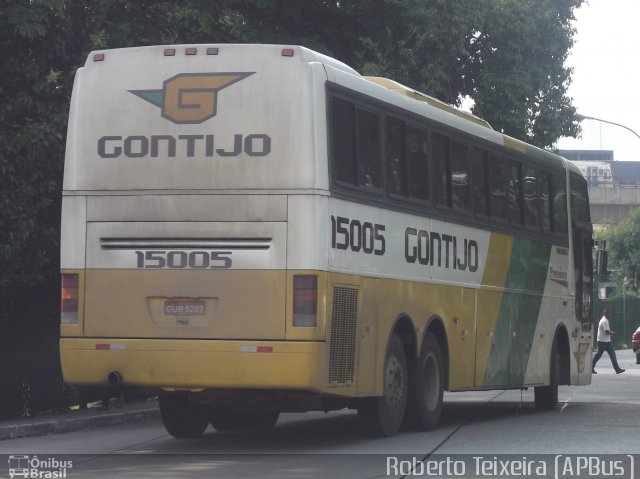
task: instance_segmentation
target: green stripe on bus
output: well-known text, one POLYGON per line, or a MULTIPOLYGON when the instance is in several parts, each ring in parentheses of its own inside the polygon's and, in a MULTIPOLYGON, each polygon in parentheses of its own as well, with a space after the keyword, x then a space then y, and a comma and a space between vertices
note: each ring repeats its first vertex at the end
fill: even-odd
POLYGON ((502 298, 494 335, 494 346, 491 350, 485 374, 484 386, 498 386, 522 384, 524 379, 534 333, 539 314, 548 271, 551 248, 549 244, 518 238, 514 238, 512 253, 505 284, 505 292, 502 298))

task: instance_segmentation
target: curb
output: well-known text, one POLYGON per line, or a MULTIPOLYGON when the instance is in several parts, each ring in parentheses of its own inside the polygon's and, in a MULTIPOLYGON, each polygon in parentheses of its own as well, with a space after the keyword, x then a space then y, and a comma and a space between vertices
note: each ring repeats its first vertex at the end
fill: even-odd
POLYGON ((127 411, 126 409, 110 412, 91 413, 87 415, 77 416, 54 417, 47 419, 37 419, 32 422, 26 422, 19 424, 0 425, 0 440, 13 439, 49 435, 90 429, 114 425, 155 420, 160 418, 160 413, 156 402, 152 402, 149 406, 127 411))

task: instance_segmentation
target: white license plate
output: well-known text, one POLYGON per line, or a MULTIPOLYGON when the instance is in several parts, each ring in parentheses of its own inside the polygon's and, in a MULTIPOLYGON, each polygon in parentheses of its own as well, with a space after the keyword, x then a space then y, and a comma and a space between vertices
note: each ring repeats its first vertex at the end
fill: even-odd
POLYGON ((194 316, 205 315, 206 311, 206 303, 202 300, 167 300, 164 304, 164 314, 172 316, 194 316))

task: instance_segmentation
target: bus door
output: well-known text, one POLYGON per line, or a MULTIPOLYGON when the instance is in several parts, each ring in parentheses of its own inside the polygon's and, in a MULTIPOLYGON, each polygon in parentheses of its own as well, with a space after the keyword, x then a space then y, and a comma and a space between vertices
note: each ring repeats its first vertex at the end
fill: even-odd
POLYGON ((588 353, 591 349, 592 333, 592 294, 593 288, 592 284, 593 270, 592 250, 593 246, 592 233, 592 226, 590 219, 587 186, 585 180, 576 174, 571 173, 570 180, 571 198, 572 238, 574 269, 575 297, 575 310, 576 318, 580 326, 574 330, 574 339, 579 339, 577 359, 578 363, 578 370, 580 374, 590 373, 590 357, 588 353))

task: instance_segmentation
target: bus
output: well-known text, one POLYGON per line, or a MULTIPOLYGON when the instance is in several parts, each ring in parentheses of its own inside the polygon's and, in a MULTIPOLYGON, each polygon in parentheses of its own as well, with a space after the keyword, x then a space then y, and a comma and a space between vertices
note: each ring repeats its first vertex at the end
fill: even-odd
POLYGON ((534 388, 536 406, 549 409, 558 403, 558 385, 588 385, 591 380, 592 233, 586 182, 576 167, 560 157, 494 131, 488 123, 389 79, 362 76, 344 63, 303 47, 280 45, 201 44, 126 48, 92 52, 76 74, 70 109, 64 176, 61 243, 61 361, 65 382, 79 388, 139 389, 157 396, 166 431, 178 438, 201 436, 209 424, 220 431, 272 428, 282 412, 355 409, 363 427, 372 434, 391 437, 401 429, 430 430, 438 425, 445 392, 534 388))

